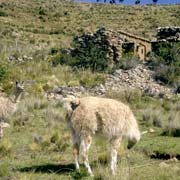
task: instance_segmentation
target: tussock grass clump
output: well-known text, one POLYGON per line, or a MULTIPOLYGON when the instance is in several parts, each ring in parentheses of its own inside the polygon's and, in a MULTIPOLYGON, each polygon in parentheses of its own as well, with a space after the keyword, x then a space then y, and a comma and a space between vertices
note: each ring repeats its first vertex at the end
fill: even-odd
POLYGON ((142 119, 146 126, 152 126, 152 125, 156 127, 162 127, 163 125, 164 117, 161 110, 156 109, 149 107, 151 108, 145 108, 147 109, 143 110, 142 115, 142 119))
MULTIPOLYGON (((83 180, 83 179, 88 177, 89 176, 85 168, 81 168, 80 172, 73 172, 71 175, 72 178, 78 180, 83 180)), ((93 178, 89 178, 87 179, 91 179, 93 178)))
POLYGON ((100 73, 93 73, 89 70, 85 71, 81 71, 81 73, 78 73, 78 77, 80 78, 80 83, 82 86, 89 87, 93 87, 100 84, 104 84, 105 80, 105 75, 100 73))
POLYGON ((64 120, 64 116, 63 109, 61 112, 61 110, 57 108, 58 109, 54 108, 51 108, 53 107, 49 106, 43 111, 44 113, 45 121, 49 123, 47 124, 52 124, 52 126, 54 121, 54 123, 57 122, 63 122, 64 120))
POLYGON ((164 128, 163 135, 167 135, 175 137, 180 137, 180 112, 172 112, 169 117, 169 123, 165 129, 164 128))
POLYGON ((70 145, 70 136, 65 134, 63 135, 61 135, 55 131, 55 132, 50 135, 46 134, 43 136, 38 136, 34 137, 34 142, 30 144, 29 145, 30 150, 35 151, 41 151, 58 152, 64 152, 70 145))
POLYGON ((109 98, 116 99, 125 103, 130 104, 138 104, 140 101, 142 97, 142 92, 139 90, 134 89, 136 90, 124 89, 123 90, 117 91, 109 90, 106 95, 109 98))
POLYGON ((3 155, 9 155, 12 151, 12 144, 10 140, 8 139, 4 139, 0 141, 0 156, 3 155))
POLYGON ((9 163, 5 162, 0 162, 0 179, 3 178, 1 179, 6 179, 6 176, 7 178, 10 174, 10 167, 9 163))
POLYGON ((16 126, 20 126, 31 125, 32 121, 33 123, 33 118, 35 118, 34 111, 46 109, 48 107, 48 103, 49 103, 47 99, 40 97, 30 96, 32 97, 25 97, 25 99, 23 99, 19 105, 19 106, 15 115, 13 118, 13 125, 16 126))
MULTIPOLYGON (((135 57, 131 55, 127 55, 126 57, 122 58, 122 60, 120 62, 117 66, 122 69, 125 70, 131 69, 136 67, 137 65, 141 63, 138 59, 138 58, 135 57)), ((117 70, 117 67, 116 68, 117 70)))

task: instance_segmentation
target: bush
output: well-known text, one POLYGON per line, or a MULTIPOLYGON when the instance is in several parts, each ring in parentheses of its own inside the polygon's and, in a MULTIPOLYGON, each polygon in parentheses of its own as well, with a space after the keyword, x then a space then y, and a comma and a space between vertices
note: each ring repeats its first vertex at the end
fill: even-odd
POLYGON ((169 43, 165 42, 167 43, 161 43, 161 44, 154 47, 155 54, 152 54, 150 65, 153 70, 155 71, 155 75, 154 76, 157 81, 160 81, 166 84, 168 84, 172 85, 179 82, 180 80, 180 60, 179 62, 180 56, 180 48, 179 50, 180 43, 169 43))
POLYGON ((47 15, 46 10, 41 7, 40 7, 38 11, 38 14, 41 15, 47 15))
POLYGON ((7 17, 9 15, 5 12, 0 10, 0 18, 2 16, 3 17, 7 17))

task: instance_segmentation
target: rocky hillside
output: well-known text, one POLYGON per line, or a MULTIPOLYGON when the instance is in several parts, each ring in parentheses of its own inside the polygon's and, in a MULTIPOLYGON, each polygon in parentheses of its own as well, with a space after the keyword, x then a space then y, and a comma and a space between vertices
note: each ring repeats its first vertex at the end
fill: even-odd
POLYGON ((129 90, 138 89, 147 94, 151 96, 156 96, 170 98, 173 93, 173 89, 170 88, 166 86, 159 84, 154 80, 153 75, 153 71, 149 70, 145 65, 141 64, 139 64, 134 68, 129 70, 125 70, 119 69, 117 70, 112 74, 107 75, 107 78, 105 84, 101 84, 92 88, 85 88, 81 86, 77 87, 59 87, 52 90, 53 93, 61 95, 72 95, 81 96, 87 94, 99 95, 103 96, 105 94, 110 90, 115 91, 129 90))
POLYGON ((168 96, 173 92, 172 89, 157 83, 154 79, 153 76, 153 71, 149 70, 145 65, 139 64, 139 65, 132 69, 128 70, 124 70, 120 69, 115 71, 114 74, 110 75, 109 76, 105 84, 105 86, 108 90, 110 88, 117 91, 117 90, 122 89, 139 89, 148 94, 152 96, 168 96))

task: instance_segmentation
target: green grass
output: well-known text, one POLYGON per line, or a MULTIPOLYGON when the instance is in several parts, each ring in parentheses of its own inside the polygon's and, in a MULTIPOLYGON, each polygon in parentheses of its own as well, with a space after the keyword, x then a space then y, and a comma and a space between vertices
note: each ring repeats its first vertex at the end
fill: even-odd
MULTIPOLYGON (((82 165, 80 173, 76 172, 74 168, 73 162, 72 147, 70 139, 70 133, 66 126, 64 119, 64 111, 61 104, 59 102, 49 101, 42 97, 29 95, 24 98, 19 106, 19 110, 11 120, 11 127, 5 130, 5 134, 4 138, 0 143, 0 159, 2 160, 0 164, 1 169, 0 174, 1 178, 10 178, 17 177, 14 179, 91 179, 82 165), (43 139, 38 142, 37 140, 38 136, 43 139)), ((134 179, 135 176, 138 179, 167 179, 169 178, 176 179, 179 174, 180 162, 169 162, 159 158, 169 156, 167 158, 179 156, 179 138, 170 137, 161 135, 163 129, 151 126, 156 131, 153 133, 143 134, 141 141, 137 144, 133 150, 129 151, 126 148, 126 142, 124 142, 119 150, 117 175, 114 179, 121 177, 125 179, 134 179), (168 166, 169 171, 167 172, 166 167, 161 167, 161 162, 165 162, 168 166), (127 154, 129 154, 130 158, 127 158, 127 154), (158 158, 156 159, 151 159, 151 157, 158 158)), ((92 168, 95 175, 94 179, 112 179, 109 169, 109 156, 106 141, 100 137, 96 139, 95 137, 89 153, 89 157, 92 168)), ((141 131, 150 128, 142 124, 141 113, 142 113, 141 108, 136 108, 132 105, 134 100, 129 103, 136 112, 141 131)), ((156 105, 161 106, 162 102, 157 99, 153 101, 156 105)), ((146 98, 146 106, 152 106, 152 99, 147 101, 146 98)), ((143 96, 141 103, 143 103, 143 96)))

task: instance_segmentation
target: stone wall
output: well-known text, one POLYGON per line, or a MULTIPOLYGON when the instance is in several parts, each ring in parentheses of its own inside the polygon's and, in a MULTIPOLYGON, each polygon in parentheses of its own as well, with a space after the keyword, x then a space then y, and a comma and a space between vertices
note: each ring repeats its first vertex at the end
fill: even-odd
POLYGON ((122 54, 122 43, 126 40, 121 37, 118 33, 111 30, 106 30, 105 28, 101 28, 94 33, 88 33, 81 36, 75 37, 75 41, 79 44, 79 47, 75 49, 71 52, 72 55, 77 56, 79 56, 77 55, 83 53, 86 51, 93 45, 99 47, 100 47, 100 49, 106 53, 106 57, 110 64, 111 63, 116 63, 120 61, 122 54))
POLYGON ((158 30, 157 35, 157 39, 160 40, 176 41, 180 41, 180 27, 159 27, 158 30))

